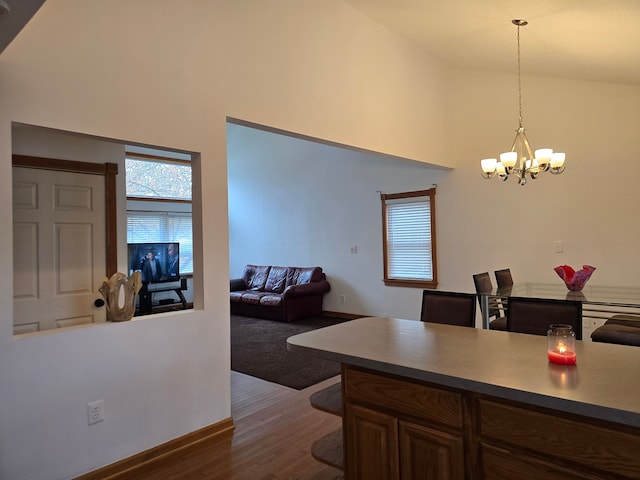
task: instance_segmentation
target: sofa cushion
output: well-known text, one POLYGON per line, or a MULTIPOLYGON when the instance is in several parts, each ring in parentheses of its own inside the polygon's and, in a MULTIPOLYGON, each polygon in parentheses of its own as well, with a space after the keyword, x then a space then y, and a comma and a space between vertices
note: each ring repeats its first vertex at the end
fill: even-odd
POLYGON ((299 285, 314 282, 320 281, 322 278, 322 267, 291 267, 290 270, 290 274, 287 280, 287 286, 294 285, 299 285))
POLYGON ((280 295, 272 295, 268 294, 263 296, 260 299, 260 305, 268 306, 273 307, 279 307, 282 305, 283 297, 280 295))
POLYGON ((272 266, 269 272, 264 288, 264 292, 269 292, 282 293, 285 288, 289 269, 288 267, 272 266))
POLYGON ((263 290, 271 267, 269 266, 265 266, 247 265, 243 274, 243 278, 245 282, 250 290, 259 291, 263 290))
POLYGON ((233 291, 235 292, 230 292, 230 301, 238 303, 242 301, 242 297, 245 292, 246 291, 233 291))
POLYGON ((249 291, 245 291, 242 296, 242 301, 243 303, 252 304, 256 304, 256 305, 260 304, 260 302, 261 298, 269 294, 265 292, 249 291))

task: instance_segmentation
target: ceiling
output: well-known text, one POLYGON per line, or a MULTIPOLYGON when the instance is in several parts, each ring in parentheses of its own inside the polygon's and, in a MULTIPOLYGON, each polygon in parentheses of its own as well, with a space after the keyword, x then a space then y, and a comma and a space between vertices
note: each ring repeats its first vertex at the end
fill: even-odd
MULTIPOLYGON (((634 84, 640 84, 640 1, 636 0, 343 0, 372 19, 413 42, 438 59, 451 66, 515 73, 517 66, 517 30, 510 20, 518 18, 527 20, 529 25, 521 29, 521 69, 523 74, 533 74, 565 78, 634 84)), ((0 14, 0 54, 46 0, 0 0, 10 6, 11 14, 0 14)))
POLYGON ((520 29, 522 73, 567 78, 633 84, 640 84, 640 1, 636 0, 343 0, 355 8, 399 35, 407 38, 435 57, 452 66, 515 73, 517 69, 517 28, 511 23, 511 19, 526 19, 530 24, 520 29))
POLYGON ((9 44, 28 22, 46 0, 0 0, 0 55, 9 44), (3 7, 8 7, 10 13, 4 13, 3 7))

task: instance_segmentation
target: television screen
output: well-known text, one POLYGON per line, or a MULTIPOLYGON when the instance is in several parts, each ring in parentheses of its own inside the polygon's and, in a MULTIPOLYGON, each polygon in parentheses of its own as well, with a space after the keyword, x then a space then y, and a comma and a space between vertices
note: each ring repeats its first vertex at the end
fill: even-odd
POLYGON ((165 243, 132 243, 128 244, 129 275, 136 271, 140 271, 142 275, 142 283, 147 284, 180 281, 179 260, 179 242, 167 242, 165 243))

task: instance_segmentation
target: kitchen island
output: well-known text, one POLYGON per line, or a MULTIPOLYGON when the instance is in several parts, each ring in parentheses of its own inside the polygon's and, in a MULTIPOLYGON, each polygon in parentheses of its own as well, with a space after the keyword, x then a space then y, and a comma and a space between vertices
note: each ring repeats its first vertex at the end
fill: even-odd
POLYGON ((288 338, 288 348, 342 363, 343 461, 346 479, 514 479, 639 479, 640 474, 640 348, 576 341, 577 366, 564 366, 548 363, 545 337, 378 317, 367 317, 288 338))

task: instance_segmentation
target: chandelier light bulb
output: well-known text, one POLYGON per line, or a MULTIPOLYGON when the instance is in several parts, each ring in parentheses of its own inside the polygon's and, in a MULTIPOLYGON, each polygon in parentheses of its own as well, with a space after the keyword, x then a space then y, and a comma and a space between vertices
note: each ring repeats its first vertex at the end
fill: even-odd
POLYGON ((565 153, 557 152, 552 155, 550 162, 551 166, 551 167, 556 168, 561 167, 564 165, 565 159, 565 153))
POLYGON ((497 162, 496 167, 496 171, 499 178, 503 181, 507 180, 507 179, 509 175, 506 170, 504 165, 500 162, 497 162))
POLYGON ((496 173, 496 166, 497 160, 494 158, 485 159, 481 160, 482 176, 485 178, 492 178, 496 173))
POLYGON ((557 152, 552 155, 552 157, 550 162, 550 166, 549 170, 551 173, 556 175, 564 172, 565 153, 557 152))
POLYGON ((481 165, 483 172, 488 173, 493 173, 496 169, 496 165, 497 161, 494 157, 489 159, 485 159, 481 160, 481 165))
POLYGON ((535 158, 538 162, 541 168, 544 168, 550 163, 553 152, 553 150, 549 148, 539 149, 535 150, 535 158))
POLYGON ((505 152, 500 154, 500 160, 503 165, 508 169, 514 167, 517 161, 517 152, 513 151, 509 151, 511 152, 505 152))

